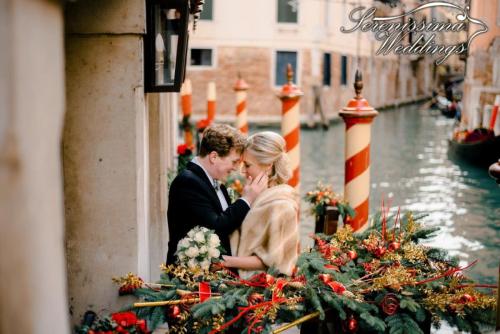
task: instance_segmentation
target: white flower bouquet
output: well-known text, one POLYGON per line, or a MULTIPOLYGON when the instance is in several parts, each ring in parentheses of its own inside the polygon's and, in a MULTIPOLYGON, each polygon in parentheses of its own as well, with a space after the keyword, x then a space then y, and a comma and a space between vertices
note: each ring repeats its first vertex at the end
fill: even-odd
POLYGON ((181 265, 185 266, 191 269, 201 268, 203 270, 209 270, 211 264, 218 261, 220 257, 222 249, 219 237, 215 233, 214 231, 201 226, 197 226, 190 230, 185 238, 181 239, 178 244, 176 254, 181 265))

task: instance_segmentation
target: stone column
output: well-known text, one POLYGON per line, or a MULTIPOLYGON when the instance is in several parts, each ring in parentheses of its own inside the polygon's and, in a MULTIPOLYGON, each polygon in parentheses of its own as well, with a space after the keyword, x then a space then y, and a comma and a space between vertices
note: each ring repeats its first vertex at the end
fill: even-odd
POLYGON ((31 0, 0 0, 0 43, 2 47, 0 54, 0 281, 0 332, 17 334, 46 333, 70 333, 68 314, 66 284, 66 267, 64 259, 64 229, 61 152, 60 145, 64 111, 64 66, 63 21, 62 6, 58 1, 31 0))
POLYGON ((146 281, 150 280, 150 263, 149 142, 149 117, 143 90, 144 65, 143 58, 143 35, 145 31, 145 2, 133 0, 112 0, 108 1, 91 0, 66 3, 66 72, 67 112, 65 121, 63 145, 65 202, 68 272, 68 283, 73 322, 78 322, 86 310, 91 308, 97 311, 113 311, 128 300, 119 297, 110 278, 132 272, 137 273, 146 281))
POLYGON ((149 165, 150 183, 150 229, 149 233, 150 265, 151 281, 158 281, 161 271, 159 266, 166 261, 168 234, 167 216, 166 215, 168 204, 168 175, 169 171, 176 171, 175 156, 176 158, 176 148, 179 141, 178 135, 178 126, 179 122, 178 111, 178 94, 166 93, 149 94, 147 100, 149 115, 149 165))

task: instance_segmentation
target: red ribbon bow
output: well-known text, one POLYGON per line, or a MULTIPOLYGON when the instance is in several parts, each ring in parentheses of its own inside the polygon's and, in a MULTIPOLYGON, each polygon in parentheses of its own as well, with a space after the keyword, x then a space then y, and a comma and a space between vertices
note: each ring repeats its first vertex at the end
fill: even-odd
POLYGON ((203 302, 211 297, 211 289, 209 283, 205 282, 200 282, 199 285, 199 294, 200 302, 203 302))

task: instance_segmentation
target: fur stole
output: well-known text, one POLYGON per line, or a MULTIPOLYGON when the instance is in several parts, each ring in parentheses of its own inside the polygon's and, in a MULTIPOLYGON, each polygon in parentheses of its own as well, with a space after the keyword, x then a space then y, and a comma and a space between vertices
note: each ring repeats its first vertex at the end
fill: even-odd
POLYGON ((294 266, 298 256, 299 233, 298 224, 298 215, 299 203, 298 196, 293 188, 286 184, 282 184, 267 189, 261 193, 255 201, 240 228, 231 235, 231 244, 232 254, 236 256, 248 256, 255 255, 259 257, 267 267, 274 267, 284 274, 291 275, 294 266))

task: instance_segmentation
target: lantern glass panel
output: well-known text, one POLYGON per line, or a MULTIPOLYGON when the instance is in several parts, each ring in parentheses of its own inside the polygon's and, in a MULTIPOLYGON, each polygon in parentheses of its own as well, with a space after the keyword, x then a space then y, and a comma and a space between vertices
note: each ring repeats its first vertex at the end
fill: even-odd
POLYGON ((164 8, 164 6, 156 4, 154 9, 155 21, 155 78, 155 83, 158 85, 173 85, 175 78, 176 62, 178 42, 179 36, 181 32, 181 25, 180 18, 181 14, 179 10, 174 8, 164 8))
POLYGON ((144 60, 145 70, 145 88, 146 92, 178 92, 184 79, 187 50, 188 36, 189 10, 189 3, 185 0, 146 0, 146 16, 147 26, 145 40, 145 56, 144 60))

